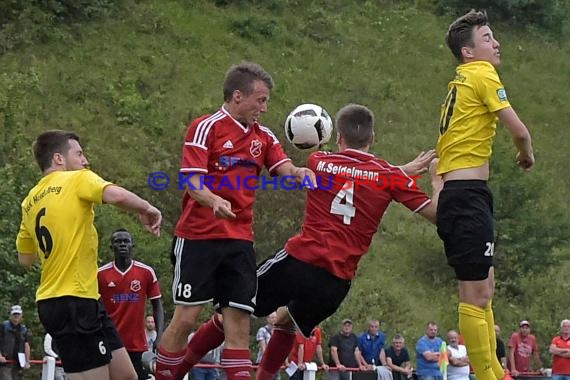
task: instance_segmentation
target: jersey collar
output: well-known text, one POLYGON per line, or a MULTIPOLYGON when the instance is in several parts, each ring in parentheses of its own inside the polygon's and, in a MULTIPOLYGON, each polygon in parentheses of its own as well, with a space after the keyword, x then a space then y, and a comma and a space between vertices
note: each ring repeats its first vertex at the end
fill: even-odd
POLYGON ((131 264, 129 266, 124 272, 122 271, 116 266, 114 260, 113 262, 113 266, 117 272, 122 273, 120 274, 124 275, 130 271, 134 264, 134 260, 131 260, 131 264))
MULTIPOLYGON (((232 120, 233 120, 234 124, 241 128, 245 135, 250 129, 251 128, 246 127, 241 123, 234 118, 224 107, 222 104, 220 111, 223 113, 227 116, 232 120)), ((253 128, 257 127, 259 123, 255 122, 253 126, 253 128)))
POLYGON ((344 153, 351 156, 357 156, 359 155, 364 156, 370 159, 371 158, 375 158, 374 154, 373 154, 356 149, 350 148, 348 148, 344 150, 339 153, 344 153))

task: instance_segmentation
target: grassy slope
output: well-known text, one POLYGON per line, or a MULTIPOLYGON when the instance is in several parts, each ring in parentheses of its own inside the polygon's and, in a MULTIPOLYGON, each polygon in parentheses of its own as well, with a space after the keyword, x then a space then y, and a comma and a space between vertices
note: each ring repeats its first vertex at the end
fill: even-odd
MULTIPOLYGON (((45 127, 73 127, 88 139, 88 153, 97 172, 161 203, 166 211, 166 236, 156 243, 143 236, 138 250, 148 263, 166 268, 170 234, 180 204, 177 191, 154 193, 148 190, 145 179, 148 173, 159 170, 175 175, 185 121, 217 107, 221 98, 220 84, 227 66, 243 59, 258 61, 273 74, 278 86, 272 95, 271 111, 263 120, 284 138, 280 127, 288 111, 301 102, 317 102, 333 113, 346 102, 364 103, 376 112, 379 138, 374 150, 397 164, 410 159, 420 150, 433 146, 437 136, 438 109, 454 64, 441 39, 448 21, 417 9, 401 9, 375 2, 348 3, 337 1, 275 11, 251 7, 217 8, 205 1, 148 1, 136 6, 120 20, 108 20, 82 27, 77 33, 0 58, 1 72, 37 72, 39 87, 28 95, 26 112, 16 116, 20 126, 32 136, 45 127), (249 28, 230 28, 231 22, 249 20, 249 28), (264 36, 255 30, 273 30, 271 38, 264 36), (249 38, 237 37, 236 32, 251 33, 249 38)), ((436 319, 445 328, 455 327, 455 298, 451 271, 441 263, 443 256, 434 228, 410 214, 400 206, 392 206, 369 254, 364 260, 348 301, 324 327, 332 332, 342 317, 350 316, 357 321, 357 329, 364 328, 367 317, 385 319, 387 332, 402 331, 409 339, 421 335, 425 320, 436 319)), ((560 130, 570 116, 565 104, 570 60, 567 42, 562 47, 533 36, 498 29, 505 63, 501 72, 511 100, 533 132, 538 161, 536 173, 543 178, 545 190, 538 207, 558 207, 568 215, 566 177, 568 143, 560 130)), ((264 256, 297 228, 301 212, 301 199, 295 194, 275 194, 267 192, 259 195, 265 209, 258 212, 258 247, 264 256), (279 220, 281 211, 293 216, 292 220, 279 220)), ((499 300, 501 321, 508 332, 523 311, 516 305, 511 307, 499 300)), ((103 216, 133 224, 114 210, 101 210, 103 216)), ((286 148, 300 163, 305 154, 286 148)), ((104 235, 120 224, 99 226, 104 235)), ((160 273, 165 289, 170 279, 165 273, 160 273)), ((100 250, 109 257, 105 242, 100 250)))

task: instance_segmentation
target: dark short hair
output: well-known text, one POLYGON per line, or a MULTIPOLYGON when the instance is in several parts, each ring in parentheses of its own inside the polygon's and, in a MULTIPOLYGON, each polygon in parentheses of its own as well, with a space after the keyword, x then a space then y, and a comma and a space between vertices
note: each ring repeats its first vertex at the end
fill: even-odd
POLYGON ((53 155, 56 153, 64 154, 70 149, 69 140, 75 140, 80 143, 78 135, 72 132, 61 130, 49 130, 39 135, 32 146, 33 153, 37 163, 42 172, 46 170, 51 166, 53 155))
POLYGON ((134 238, 132 234, 127 229, 123 228, 119 228, 117 229, 111 233, 110 237, 110 241, 112 245, 114 235, 121 232, 126 232, 130 237, 133 244, 134 246, 134 238))
POLYGON ((462 48, 466 46, 473 47, 473 32, 474 28, 489 25, 487 14, 484 10, 476 11, 473 9, 457 19, 450 25, 445 37, 446 43, 454 56, 462 63, 462 48))
POLYGON ((350 148, 358 149, 370 144, 374 131, 374 116, 373 112, 363 105, 353 104, 348 104, 339 110, 336 116, 336 121, 335 121, 338 132, 343 138, 347 146, 350 148))
POLYGON ((228 101, 232 99, 234 91, 238 90, 242 92, 246 95, 250 95, 253 91, 255 81, 263 81, 271 91, 274 86, 274 82, 270 74, 263 69, 259 64, 251 62, 244 62, 232 66, 226 74, 223 86, 223 93, 224 101, 228 101))

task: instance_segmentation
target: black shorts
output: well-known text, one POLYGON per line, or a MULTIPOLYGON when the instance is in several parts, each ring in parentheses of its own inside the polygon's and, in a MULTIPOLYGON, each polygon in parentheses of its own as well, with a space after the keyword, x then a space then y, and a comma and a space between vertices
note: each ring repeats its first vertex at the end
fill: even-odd
POLYGON ((175 237, 173 241, 171 259, 174 267, 173 284, 173 293, 174 303, 181 305, 198 305, 213 301, 215 308, 219 311, 223 308, 229 306, 252 313, 255 306, 255 297, 257 288, 255 254, 252 241, 231 239, 191 240, 175 237))
POLYGON ((122 342, 114 325, 100 301, 92 299, 66 296, 43 300, 37 302, 38 316, 47 333, 51 335, 59 351, 65 372, 70 373, 81 372, 100 367, 110 363, 112 351, 122 347, 122 342))
POLYGON ((287 306, 290 314, 298 328, 305 337, 309 337, 313 328, 330 316, 334 314, 346 296, 351 286, 351 281, 336 277, 324 269, 301 261, 287 254, 286 250, 281 250, 261 263, 257 271, 258 283, 257 304, 254 315, 259 317, 268 315, 281 306, 287 306))
POLYGON ((437 211, 437 231, 444 244, 448 264, 454 268, 458 279, 464 281, 484 280, 488 277, 489 268, 493 266, 494 242, 493 197, 485 181, 479 180, 447 180, 439 196, 437 211))

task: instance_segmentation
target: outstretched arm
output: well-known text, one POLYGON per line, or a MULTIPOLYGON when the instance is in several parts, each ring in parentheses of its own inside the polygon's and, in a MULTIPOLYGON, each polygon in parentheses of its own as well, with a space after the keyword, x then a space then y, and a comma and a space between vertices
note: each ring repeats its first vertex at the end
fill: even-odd
POLYGON ((428 169, 432 160, 436 157, 436 153, 434 149, 420 152, 416 158, 410 162, 400 167, 408 176, 416 176, 426 172, 428 169))
POLYGON ((430 172, 432 192, 432 196, 431 198, 432 202, 419 211, 418 213, 427 219, 431 222, 435 224, 437 220, 437 206, 440 192, 443 187, 443 181, 441 177, 436 174, 436 170, 438 159, 436 158, 430 162, 429 172, 430 172))
POLYGON ((103 202, 114 205, 126 210, 138 213, 139 218, 148 231, 157 236, 160 236, 160 227, 162 219, 162 216, 160 211, 148 202, 137 195, 119 186, 113 185, 108 185, 103 192, 103 202))

